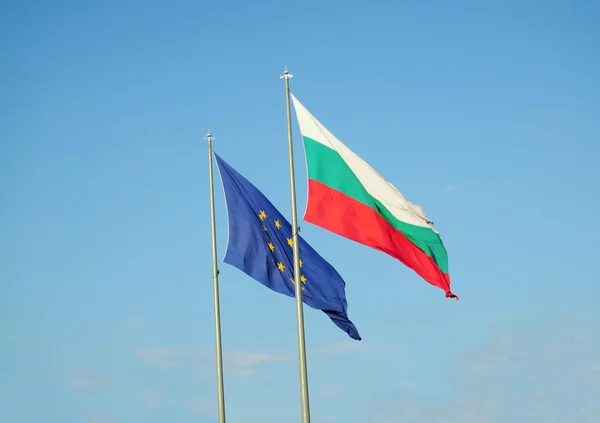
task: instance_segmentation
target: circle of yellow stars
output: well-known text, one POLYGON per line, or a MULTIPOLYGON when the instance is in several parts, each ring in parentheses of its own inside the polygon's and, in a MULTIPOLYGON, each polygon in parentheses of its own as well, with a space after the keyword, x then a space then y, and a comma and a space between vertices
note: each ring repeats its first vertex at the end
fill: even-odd
MULTIPOLYGON (((264 210, 261 210, 258 216, 261 221, 264 221, 268 218, 264 210)), ((281 262, 277 262, 277 267, 282 273, 285 269, 285 265, 281 262)), ((275 248, 274 244, 270 240, 267 245, 271 252, 274 252, 275 248)), ((274 220, 274 226, 279 230, 282 225, 278 220, 274 220)), ((300 281, 305 285, 307 280, 305 276, 301 274, 300 281)), ((288 238, 287 242, 290 247, 293 247, 293 238, 288 238)), ((303 261, 299 258, 299 267, 303 267, 303 261)), ((263 230, 266 231, 268 230, 266 225, 263 225, 263 230)), ((290 278, 291 282, 295 284, 295 280, 292 278, 290 278)), ((302 291, 306 288, 302 287, 302 291)))

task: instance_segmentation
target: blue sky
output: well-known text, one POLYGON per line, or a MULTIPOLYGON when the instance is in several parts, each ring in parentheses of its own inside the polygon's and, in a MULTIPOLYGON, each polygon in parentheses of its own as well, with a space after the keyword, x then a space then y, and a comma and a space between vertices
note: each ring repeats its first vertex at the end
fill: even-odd
MULTIPOLYGON (((382 2, 305 1, 301 2, 7 1, 0 8, 0 422, 28 423, 215 422, 216 405, 207 164, 205 134, 209 127, 216 137, 215 151, 264 192, 286 215, 289 209, 284 90, 279 76, 285 64, 295 76, 291 90, 318 119, 435 220, 449 253, 455 302, 386 255, 302 222, 302 235, 346 279, 349 314, 364 339, 353 343, 320 312, 305 307, 312 419, 313 423, 420 422, 590 422, 600 420, 600 309, 597 305, 599 230, 595 217, 599 207, 600 101, 599 4, 591 1, 478 1, 382 2)), ((234 268, 220 264, 227 421, 300 421, 294 301, 264 288, 234 268)), ((306 203, 306 176, 298 126, 294 123, 299 214, 306 203)), ((217 184, 216 199, 219 257, 224 255, 227 233, 224 199, 217 184)))

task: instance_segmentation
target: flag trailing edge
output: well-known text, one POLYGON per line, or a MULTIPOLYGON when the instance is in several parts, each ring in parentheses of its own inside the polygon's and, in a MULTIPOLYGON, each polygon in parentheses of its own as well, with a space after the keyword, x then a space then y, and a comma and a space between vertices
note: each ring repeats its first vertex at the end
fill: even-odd
MULTIPOLYGON (((228 218, 228 238, 224 262, 237 268, 270 289, 290 297, 295 297, 295 290, 292 229, 291 225, 260 190, 252 184, 214 152, 224 192, 228 218)), ((298 236, 300 255, 300 266, 303 302, 313 308, 322 310, 341 329, 354 339, 361 340, 358 330, 348 317, 345 293, 345 283, 335 268, 319 255, 302 237, 298 236)))
POLYGON ((369 165, 339 140, 312 115, 295 97, 291 95, 304 144, 307 167, 308 185, 308 196, 304 220, 337 234, 386 253, 412 269, 429 283, 444 290, 447 297, 459 298, 450 291, 450 281, 447 252, 438 233, 419 205, 405 199, 398 189, 382 177, 369 165))

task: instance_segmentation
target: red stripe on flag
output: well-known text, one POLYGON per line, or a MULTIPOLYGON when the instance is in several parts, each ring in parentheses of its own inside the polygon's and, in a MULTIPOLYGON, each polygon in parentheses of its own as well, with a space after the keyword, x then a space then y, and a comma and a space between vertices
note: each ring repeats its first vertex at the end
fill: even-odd
POLYGON ((450 276, 442 272, 433 259, 414 244, 401 232, 391 226, 376 210, 356 200, 313 179, 309 179, 309 189, 308 202, 304 220, 342 236, 386 253, 400 261, 413 270, 429 283, 444 290, 447 297, 459 298, 450 292, 450 276))

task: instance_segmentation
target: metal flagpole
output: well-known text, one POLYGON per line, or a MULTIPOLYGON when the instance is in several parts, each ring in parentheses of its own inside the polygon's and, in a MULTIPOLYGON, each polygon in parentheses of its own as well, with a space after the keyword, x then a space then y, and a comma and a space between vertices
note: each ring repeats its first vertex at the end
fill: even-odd
POLYGON ((288 140, 288 150, 290 182, 292 217, 292 228, 294 272, 297 324, 300 379, 301 397, 302 423, 310 423, 310 415, 306 355, 302 293, 300 276, 298 230, 299 231, 297 216, 294 163, 291 120, 289 81, 293 76, 286 68, 280 78, 285 80, 285 90, 288 140))
POLYGON ((208 145, 208 160, 210 193, 210 209, 211 223, 212 245, 212 264, 213 284, 214 306, 215 330, 216 357, 217 377, 218 416, 218 423, 225 423, 225 409, 223 379, 222 348, 221 339, 220 309, 218 276, 219 274, 217 262, 216 228, 214 198, 212 140, 215 139, 209 131, 205 138, 208 145))

